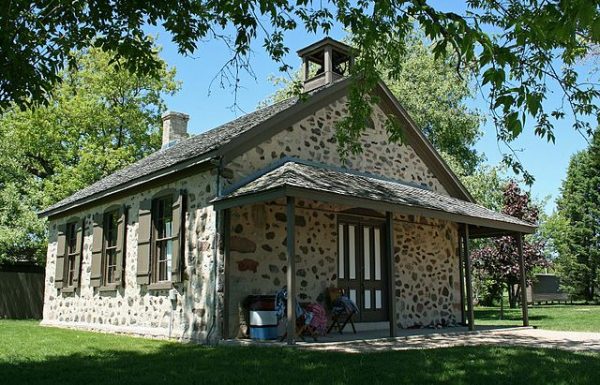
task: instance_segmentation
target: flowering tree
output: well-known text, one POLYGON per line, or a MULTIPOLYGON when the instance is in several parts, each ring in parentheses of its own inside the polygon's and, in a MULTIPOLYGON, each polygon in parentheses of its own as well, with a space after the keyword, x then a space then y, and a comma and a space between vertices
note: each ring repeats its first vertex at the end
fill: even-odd
MULTIPOLYGON (((508 287, 510 307, 516 307, 516 302, 519 295, 520 288, 519 284, 520 280, 519 255, 516 237, 510 236, 503 236, 494 240, 491 245, 475 250, 471 254, 473 265, 480 277, 492 281, 490 292, 495 297, 501 295, 503 287, 508 287)), ((538 219, 538 209, 532 205, 529 194, 523 192, 514 181, 510 181, 506 187, 503 196, 504 200, 503 213, 510 215, 531 223, 536 223, 538 219)), ((534 268, 547 267, 549 263, 544 256, 544 241, 528 238, 523 240, 523 254, 526 273, 530 282, 534 268)))

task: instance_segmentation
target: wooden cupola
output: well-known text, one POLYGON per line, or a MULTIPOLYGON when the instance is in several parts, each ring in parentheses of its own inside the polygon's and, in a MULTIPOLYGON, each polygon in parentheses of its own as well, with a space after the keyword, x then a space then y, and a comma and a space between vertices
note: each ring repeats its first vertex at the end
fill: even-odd
POLYGON ((307 92, 325 85, 329 85, 339 79, 349 75, 350 68, 353 63, 352 50, 350 46, 328 37, 325 38, 302 49, 297 52, 302 60, 302 78, 304 85, 304 91, 307 92))

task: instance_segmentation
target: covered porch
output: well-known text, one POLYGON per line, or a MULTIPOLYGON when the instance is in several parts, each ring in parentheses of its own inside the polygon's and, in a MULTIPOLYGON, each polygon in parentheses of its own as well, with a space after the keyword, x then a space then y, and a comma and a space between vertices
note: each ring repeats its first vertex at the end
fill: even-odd
MULTIPOLYGON (((222 196, 214 201, 215 207, 222 213, 223 255, 223 297, 222 332, 224 340, 240 337, 240 302, 248 295, 274 291, 284 285, 288 287, 287 320, 296 320, 295 300, 318 301, 319 293, 332 286, 347 286, 352 282, 347 249, 349 234, 360 236, 363 229, 366 241, 356 243, 370 249, 354 259, 368 254, 371 261, 355 268, 354 276, 368 274, 373 280, 378 270, 382 286, 369 287, 370 283, 363 279, 355 294, 362 311, 380 309, 377 318, 363 320, 377 322, 380 328, 353 334, 348 327, 342 336, 329 338, 358 339, 365 338, 394 337, 414 326, 449 326, 448 330, 466 326, 467 330, 474 330, 473 298, 469 254, 469 240, 474 237, 492 237, 509 234, 521 239, 523 233, 532 233, 536 227, 518 219, 494 212, 478 205, 432 192, 424 188, 361 174, 294 161, 266 170, 226 190, 222 196), (377 267, 377 249, 375 239, 381 246, 381 265, 377 267), (343 226, 355 218, 357 226, 350 231, 343 226), (415 256, 412 265, 403 264, 410 254, 415 256)), ((296 343, 295 322, 287 322, 287 344, 296 343)), ((526 304, 523 308, 523 324, 528 325, 526 304)))

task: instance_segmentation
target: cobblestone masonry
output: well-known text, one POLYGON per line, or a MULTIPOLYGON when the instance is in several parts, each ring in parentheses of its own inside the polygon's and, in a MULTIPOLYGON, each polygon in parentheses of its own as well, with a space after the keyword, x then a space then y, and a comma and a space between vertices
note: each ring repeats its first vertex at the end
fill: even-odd
MULTIPOLYGON (((286 284, 287 261, 286 256, 286 221, 285 206, 281 203, 269 203, 233 209, 231 224, 232 228, 230 276, 230 335, 238 335, 240 322, 240 306, 246 296, 252 294, 273 294, 286 284)), ((306 209, 298 207, 296 211, 296 274, 298 298, 302 301, 316 301, 319 296, 327 287, 336 285, 336 275, 337 235, 335 213, 306 209)))
MULTIPOLYGON (((275 135, 270 139, 241 155, 227 165, 235 174, 231 182, 235 182, 267 166, 282 157, 289 156, 341 167, 342 162, 339 156, 335 134, 335 123, 348 113, 344 97, 275 135)), ((362 135, 363 153, 349 156, 345 165, 350 169, 366 172, 427 187, 439 193, 447 194, 443 187, 410 146, 397 143, 390 143, 385 128, 386 116, 379 107, 375 106, 372 118, 374 125, 362 135)))
POLYGON ((54 286, 56 255, 57 225, 70 219, 68 217, 49 222, 49 246, 47 255, 45 301, 43 324, 55 325, 168 338, 170 320, 172 316, 171 338, 190 339, 203 339, 212 316, 209 311, 212 299, 211 275, 213 266, 212 244, 215 227, 215 213, 208 203, 214 195, 216 178, 207 172, 192 177, 81 212, 77 217, 85 218, 84 243, 82 254, 80 288, 74 293, 63 293, 54 286), (139 202, 167 188, 184 189, 188 192, 188 209, 186 217, 186 243, 185 247, 186 277, 183 283, 177 284, 177 299, 174 307, 170 302, 167 290, 157 291, 147 291, 145 286, 140 287, 136 281, 138 216, 139 202), (90 286, 93 215, 115 204, 129 205, 127 227, 124 286, 114 291, 102 292, 90 286))
POLYGON ((449 222, 417 217, 396 215, 394 224, 395 244, 394 254, 396 313, 398 325, 403 328, 418 326, 441 325, 452 325, 460 321, 460 287, 458 255, 458 229, 456 224, 449 222))

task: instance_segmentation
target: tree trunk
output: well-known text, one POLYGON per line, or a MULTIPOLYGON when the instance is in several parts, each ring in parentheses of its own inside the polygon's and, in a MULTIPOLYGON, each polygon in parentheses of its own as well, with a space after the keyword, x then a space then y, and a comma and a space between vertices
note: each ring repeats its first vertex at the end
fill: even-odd
POLYGON ((591 282, 590 301, 594 301, 595 299, 595 288, 597 283, 596 274, 597 274, 596 267, 595 263, 592 263, 591 282))
POLYGON ((500 320, 503 320, 504 318, 504 308, 503 293, 504 289, 503 285, 501 285, 500 296, 500 320))
POLYGON ((511 309, 513 309, 517 307, 517 302, 519 295, 520 291, 519 289, 519 285, 509 284, 508 285, 509 301, 509 305, 511 309))

